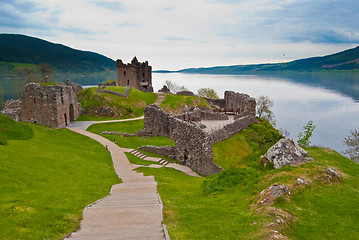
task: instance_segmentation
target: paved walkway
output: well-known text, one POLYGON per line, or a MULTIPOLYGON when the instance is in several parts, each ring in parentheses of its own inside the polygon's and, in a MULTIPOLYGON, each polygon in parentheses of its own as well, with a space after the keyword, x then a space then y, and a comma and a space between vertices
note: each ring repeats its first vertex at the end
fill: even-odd
POLYGON ((86 207, 83 213, 83 219, 80 225, 80 229, 69 236, 65 239, 92 240, 128 240, 139 239, 158 240, 169 239, 168 235, 162 223, 163 218, 162 213, 163 206, 160 197, 157 192, 157 183, 152 176, 143 176, 143 174, 132 171, 136 166, 129 163, 124 151, 129 151, 131 150, 120 148, 114 143, 98 135, 76 128, 69 128, 73 131, 88 136, 93 139, 108 147, 113 161, 115 171, 123 183, 112 186, 110 195, 86 207))

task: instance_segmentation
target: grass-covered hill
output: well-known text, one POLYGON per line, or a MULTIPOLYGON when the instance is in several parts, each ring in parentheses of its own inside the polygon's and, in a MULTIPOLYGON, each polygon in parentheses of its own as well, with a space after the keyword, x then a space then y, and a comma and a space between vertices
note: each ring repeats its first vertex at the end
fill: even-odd
POLYGON ((24 123, 17 123, 5 116, 0 114, 0 164, 0 239, 27 239, 31 240, 46 239, 63 239, 65 235, 76 230, 82 217, 82 212, 85 206, 107 195, 112 185, 120 182, 114 171, 110 155, 102 145, 86 137, 65 129, 56 130, 36 124, 24 123))
POLYGON ((266 72, 293 71, 307 72, 324 71, 354 70, 359 70, 359 45, 357 48, 350 49, 337 53, 320 57, 314 57, 305 59, 301 59, 289 62, 283 63, 266 64, 246 65, 221 66, 205 68, 196 68, 184 69, 177 72, 187 73, 210 74, 239 74, 247 72, 251 72, 255 73, 266 72))
POLYGON ((99 72, 107 70, 105 69, 115 70, 115 61, 97 53, 86 51, 77 50, 61 44, 57 44, 37 38, 24 35, 14 34, 0 34, 0 68, 4 71, 11 72, 14 68, 20 64, 37 64, 46 63, 56 70, 63 72, 99 72))
POLYGON ((164 204, 164 221, 172 239, 296 239, 300 240, 325 239, 358 239, 359 230, 357 226, 359 219, 359 165, 335 152, 329 149, 311 147, 306 149, 315 160, 299 166, 287 166, 280 169, 274 169, 269 166, 263 167, 259 159, 266 150, 280 138, 280 134, 265 121, 258 124, 254 124, 244 131, 222 142, 215 144, 213 148, 215 162, 225 169, 221 173, 203 178, 191 177, 172 169, 165 168, 155 169, 142 167, 136 170, 143 172, 147 175, 154 175, 156 180, 159 184, 158 189, 164 204), (274 184, 284 184, 290 192, 276 199, 271 203, 261 203, 262 197, 260 193, 274 184), (325 173, 328 166, 341 173, 342 179, 329 179, 325 173), (283 238, 273 238, 274 231, 279 231, 283 238), (298 178, 306 180, 304 184, 298 183, 298 178))
MULTIPOLYGON (((93 87, 84 89, 77 95, 78 99, 85 111, 85 114, 80 116, 79 120, 97 120, 120 119, 139 117, 144 114, 144 108, 148 105, 153 104, 157 99, 157 95, 154 93, 149 93, 140 91, 131 87, 128 98, 126 98, 116 95, 108 93, 97 93, 98 87, 93 87)), ((121 86, 108 86, 103 89, 105 90, 109 90, 121 93, 124 93, 125 87, 121 86)))

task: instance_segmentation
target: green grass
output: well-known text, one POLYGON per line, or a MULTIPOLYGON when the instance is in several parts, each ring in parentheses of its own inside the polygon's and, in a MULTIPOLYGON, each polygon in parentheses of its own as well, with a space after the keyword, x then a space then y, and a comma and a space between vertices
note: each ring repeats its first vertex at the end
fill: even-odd
POLYGON ((46 86, 57 85, 61 85, 58 83, 51 82, 49 83, 40 83, 41 86, 46 86))
POLYGON ((107 123, 92 124, 87 130, 88 131, 98 134, 112 141, 116 138, 116 144, 121 147, 135 149, 139 147, 148 145, 159 146, 174 146, 174 142, 166 137, 124 137, 120 135, 112 135, 102 134, 102 132, 107 131, 116 131, 122 133, 126 132, 129 133, 134 133, 139 130, 143 128, 144 120, 136 120, 132 121, 123 122, 107 123))
POLYGON ((359 165, 331 150, 319 148, 310 148, 306 149, 315 160, 299 166, 286 166, 279 169, 274 169, 270 167, 261 167, 259 157, 280 137, 279 133, 262 120, 260 124, 252 125, 246 130, 214 146, 213 150, 216 157, 216 162, 225 168, 221 173, 203 178, 191 177, 172 169, 163 168, 159 169, 138 168, 147 175, 154 175, 158 184, 158 190, 164 203, 164 222, 167 226, 172 239, 263 239, 269 232, 267 227, 273 218, 256 212, 254 205, 259 199, 258 195, 261 191, 275 183, 286 184, 292 191, 288 201, 281 197, 273 205, 288 212, 296 217, 298 221, 292 222, 280 232, 292 239, 358 239, 359 230, 357 226, 359 219, 359 165), (341 172, 344 177, 342 181, 331 183, 325 180, 324 176, 326 167, 333 167, 341 172), (304 178, 312 182, 308 187, 295 187, 297 177, 304 178))
POLYGON ((160 165, 161 165, 160 163, 153 161, 144 160, 130 153, 127 152, 125 153, 128 159, 131 164, 141 165, 148 166, 153 164, 160 165))
POLYGON ((166 94, 165 97, 164 101, 160 104, 160 107, 166 112, 172 112, 176 114, 178 114, 182 113, 183 109, 187 106, 194 108, 196 107, 205 108, 210 108, 208 104, 205 99, 197 97, 191 96, 178 95, 166 94))
POLYGON ((228 191, 220 194, 210 195, 204 193, 202 185, 204 178, 192 177, 171 168, 162 168, 158 169, 150 168, 139 168, 136 170, 142 172, 146 175, 154 175, 157 182, 159 183, 158 188, 159 193, 164 204, 164 221, 172 239, 179 239, 183 240, 190 239, 258 239, 263 235, 260 231, 260 223, 264 221, 266 217, 256 215, 254 211, 248 208, 249 204, 248 195, 238 191, 228 191))
POLYGON ((33 124, 22 124, 31 128, 33 132, 33 137, 26 140, 9 140, 6 146, 0 146, 0 224, 1 228, 0 239, 62 239, 67 234, 77 229, 85 206, 109 194, 110 189, 113 184, 119 183, 119 179, 114 172, 110 155, 102 145, 84 136, 75 133, 67 129, 56 130, 33 124))
POLYGON ((32 128, 28 126, 28 124, 21 122, 16 122, 8 117, 4 115, 0 114, 0 145, 6 145, 9 139, 10 140, 27 140, 33 137, 33 132, 32 128))
MULTIPOLYGON (((103 117, 117 119, 124 119, 142 116, 144 113, 144 108, 148 105, 153 104, 157 99, 157 95, 154 93, 150 93, 142 92, 134 88, 131 88, 128 98, 124 98, 116 95, 105 93, 97 93, 97 87, 83 89, 78 96, 79 101, 84 109, 86 110, 87 120, 97 120, 96 117, 103 117), (99 113, 101 109, 105 107, 111 108, 114 114, 107 115, 103 113, 99 113), (92 119, 88 116, 91 116, 95 117, 94 119, 92 119)), ((105 88, 107 89, 123 93, 125 88, 126 87, 114 86, 110 86, 105 88)))

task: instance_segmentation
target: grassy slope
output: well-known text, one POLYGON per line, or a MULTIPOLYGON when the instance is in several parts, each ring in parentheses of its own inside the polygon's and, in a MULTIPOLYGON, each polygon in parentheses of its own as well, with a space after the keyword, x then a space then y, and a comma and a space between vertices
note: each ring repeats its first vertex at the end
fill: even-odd
POLYGON ((209 108, 209 106, 206 101, 206 100, 203 99, 198 97, 190 96, 178 95, 166 94, 164 101, 160 104, 160 107, 166 112, 173 112, 174 114, 178 114, 182 113, 182 109, 186 107, 187 106, 193 108, 198 107, 205 108, 209 108))
MULTIPOLYGON (((84 109, 89 113, 85 116, 80 116, 79 120, 96 120, 113 118, 116 119, 123 119, 137 117, 144 115, 144 107, 150 104, 153 104, 157 99, 157 95, 154 93, 145 93, 133 88, 131 88, 128 98, 124 98, 116 95, 105 93, 97 93, 97 86, 92 88, 87 88, 81 91, 78 96, 79 101, 84 109), (115 114, 111 116, 100 115, 94 112, 102 107, 110 107, 115 114), (103 117, 105 118, 98 118, 103 117)), ((125 87, 119 87, 107 87, 106 89, 123 93, 125 87)))
MULTIPOLYGON (((119 179, 113 171, 113 166, 109 153, 99 144, 88 138, 72 132, 66 129, 56 130, 33 124, 24 124, 32 129, 34 134, 32 138, 27 140, 8 140, 6 146, 0 146, 0 158, 1 162, 0 169, 0 224, 1 228, 0 239, 61 239, 68 233, 78 228, 83 209, 86 205, 107 195, 112 185, 118 183, 119 179)), ((1 125, 1 129, 6 128, 1 125)))
POLYGON ((158 188, 165 206, 164 217, 172 239, 260 239, 268 233, 267 227, 273 218, 266 215, 258 215, 252 206, 258 199, 258 193, 275 182, 290 185, 295 184, 297 177, 302 177, 313 182, 309 186, 293 190, 289 202, 280 197, 275 204, 276 207, 286 210, 299 219, 281 231, 291 239, 356 239, 358 235, 357 223, 359 219, 358 207, 359 203, 359 166, 353 162, 328 149, 314 148, 307 148, 308 152, 317 160, 297 167, 284 167, 280 169, 263 168, 258 159, 279 135, 265 123, 258 125, 253 125, 248 129, 220 143, 214 145, 215 162, 227 169, 221 173, 203 179, 191 177, 171 169, 150 169, 142 168, 138 170, 148 174, 153 174, 159 183, 158 188), (323 181, 324 172, 327 167, 333 167, 341 171, 345 178, 342 182, 334 183, 323 181))
POLYGON ((174 142, 166 137, 152 137, 148 138, 138 137, 124 137, 120 135, 108 135, 100 133, 106 131, 116 131, 122 133, 126 132, 129 133, 134 133, 139 130, 143 128, 144 124, 144 120, 137 120, 133 121, 123 122, 107 123, 95 124, 90 126, 87 130, 88 131, 98 134, 112 141, 116 137, 116 143, 121 147, 127 148, 131 148, 135 149, 141 146, 149 145, 160 146, 174 146, 174 142))

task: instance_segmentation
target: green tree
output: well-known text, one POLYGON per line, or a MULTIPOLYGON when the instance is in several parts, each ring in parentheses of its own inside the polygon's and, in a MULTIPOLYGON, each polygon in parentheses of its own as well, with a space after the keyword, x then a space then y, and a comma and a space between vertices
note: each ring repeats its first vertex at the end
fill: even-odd
POLYGON ((299 132, 298 135, 298 144, 302 146, 308 147, 311 143, 309 140, 310 139, 312 135, 314 130, 316 127, 313 123, 313 121, 309 120, 306 125, 303 126, 303 132, 299 132))
POLYGON ((213 99, 217 99, 219 98, 217 93, 214 89, 210 88, 202 88, 198 90, 197 94, 199 97, 213 99))
POLYGON ((345 137, 344 140, 344 144, 345 144, 347 148, 344 152, 344 153, 349 155, 351 160, 355 161, 355 162, 359 163, 359 128, 350 131, 350 135, 345 137))
POLYGON ((41 76, 41 81, 44 82, 49 82, 52 76, 53 70, 49 65, 50 64, 44 63, 42 63, 37 65, 37 69, 41 76))
POLYGON ((276 122, 274 118, 274 114, 271 110, 274 104, 269 98, 268 96, 261 96, 256 99, 256 113, 258 117, 264 119, 268 121, 274 126, 276 125, 276 122))

